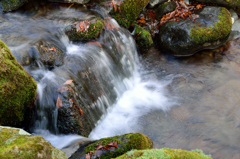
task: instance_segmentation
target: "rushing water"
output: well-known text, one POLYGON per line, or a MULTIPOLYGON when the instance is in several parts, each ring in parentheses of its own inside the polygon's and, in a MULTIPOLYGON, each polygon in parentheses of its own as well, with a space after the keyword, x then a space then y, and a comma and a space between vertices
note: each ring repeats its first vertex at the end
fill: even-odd
POLYGON ((56 101, 59 96, 64 99, 66 95, 56 92, 67 80, 73 79, 75 84, 88 87, 77 87, 82 90, 79 100, 91 110, 89 116, 96 125, 89 136, 90 140, 132 132, 141 132, 149 136, 154 142, 154 148, 160 148, 165 147, 187 149, 202 149, 206 154, 210 154, 215 158, 240 158, 240 121, 238 117, 240 100, 239 65, 239 41, 230 45, 230 49, 221 48, 212 52, 206 51, 187 58, 174 58, 163 54, 153 48, 147 55, 141 56, 137 54, 135 43, 128 31, 120 28, 113 19, 108 19, 108 23, 119 29, 107 30, 102 33, 97 43, 70 43, 62 31, 65 26, 78 20, 87 19, 105 15, 104 10, 96 7, 93 12, 78 6, 68 9, 68 5, 62 5, 51 3, 43 7, 39 4, 33 3, 33 7, 26 7, 24 11, 0 15, 0 37, 10 48, 17 59, 38 83, 38 95, 36 103, 37 112, 33 128, 36 134, 40 134, 58 148, 63 148, 76 141, 87 140, 79 135, 65 135, 59 134, 58 123, 59 109, 56 105, 56 101), (36 43, 42 39, 50 42, 64 52, 64 65, 56 67, 49 67, 42 63, 35 49, 36 43), (91 78, 98 84, 93 86, 84 80, 82 76, 91 78), (27 51, 30 58, 30 64, 24 59, 27 51), (81 73, 88 67, 90 74, 81 73), (91 93, 100 90, 97 97, 91 93))

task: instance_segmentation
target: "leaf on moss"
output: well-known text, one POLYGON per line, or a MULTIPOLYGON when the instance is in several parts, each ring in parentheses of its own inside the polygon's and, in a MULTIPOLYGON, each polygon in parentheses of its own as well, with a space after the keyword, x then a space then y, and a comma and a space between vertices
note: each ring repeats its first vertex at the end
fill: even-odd
POLYGON ((59 108, 63 107, 62 106, 62 100, 59 96, 57 99, 56 106, 59 108))

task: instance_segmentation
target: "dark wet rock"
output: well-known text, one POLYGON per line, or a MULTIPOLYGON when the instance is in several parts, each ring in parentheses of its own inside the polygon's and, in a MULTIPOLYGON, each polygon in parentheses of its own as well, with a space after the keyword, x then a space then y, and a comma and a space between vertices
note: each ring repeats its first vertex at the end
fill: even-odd
POLYGON ((86 4, 91 0, 49 0, 47 1, 53 2, 66 3, 75 3, 82 4, 86 4))
POLYGON ((0 154, 0 158, 16 158, 20 159, 33 158, 37 158, 56 159, 54 158, 61 159, 67 159, 67 157, 65 153, 54 147, 42 137, 36 135, 32 135, 21 129, 19 129, 8 127, 4 127, 0 126, 0 154))
POLYGON ((71 156, 70 159, 74 159, 84 157, 85 155, 86 154, 91 151, 95 151, 99 144, 100 145, 105 146, 109 143, 113 141, 117 141, 117 147, 112 147, 111 149, 107 150, 99 150, 98 153, 94 154, 91 155, 92 158, 97 157, 108 159, 117 157, 133 149, 141 150, 148 149, 152 148, 153 144, 152 140, 148 137, 140 133, 129 133, 131 134, 126 134, 124 135, 111 137, 107 138, 103 138, 94 142, 95 143, 90 144, 84 148, 80 149, 71 156))
POLYGON ((65 56, 65 53, 63 51, 53 44, 44 40, 40 40, 36 45, 39 53, 40 55, 40 59, 45 65, 52 66, 59 66, 63 65, 63 60, 65 56))
POLYGON ((148 6, 148 8, 152 8, 156 7, 161 4, 168 1, 169 0, 150 0, 148 6))
POLYGON ((160 20, 162 16, 166 14, 175 10, 177 6, 175 2, 173 1, 169 2, 166 2, 161 5, 157 8, 156 15, 156 19, 159 20, 160 20))
POLYGON ((122 2, 121 1, 120 7, 121 8, 116 10, 116 12, 113 8, 110 13, 110 14, 113 18, 117 20, 118 23, 122 26, 126 28, 129 28, 137 18, 140 13, 146 6, 149 2, 149 0, 126 0, 122 2))
POLYGON ((202 151, 198 149, 190 151, 189 151, 178 149, 162 148, 164 149, 157 149, 139 150, 133 150, 129 151, 123 155, 120 156, 115 159, 123 159, 132 158, 136 159, 147 158, 156 158, 160 159, 163 158, 167 159, 176 158, 193 159, 212 159, 211 156, 205 155, 202 151))
POLYGON ((0 41, 0 125, 17 126, 21 125, 20 123, 24 121, 24 118, 29 118, 25 116, 25 115, 28 110, 32 108, 36 95, 36 90, 37 88, 36 83, 33 79, 30 74, 25 71, 23 67, 19 64, 7 46, 7 45, 0 41))
POLYGON ((18 9, 19 8, 27 2, 29 1, 27 0, 1 0, 0 3, 0 11, 3 10, 1 11, 6 12, 18 9))
POLYGON ((191 20, 182 20, 179 22, 169 22, 165 24, 159 28, 159 48, 165 52, 171 54, 175 56, 189 56, 201 50, 206 49, 212 49, 216 48, 225 43, 231 30, 232 24, 231 16, 229 12, 226 8, 220 7, 213 7, 209 6, 194 14, 196 14, 200 16, 195 21, 191 20))
POLYGON ((101 19, 95 19, 90 21, 86 20, 79 22, 77 22, 72 25, 70 25, 65 28, 65 32, 66 34, 69 38, 69 40, 73 41, 86 40, 84 41, 95 39, 99 36, 104 27, 104 21, 101 19))
POLYGON ((150 32, 140 26, 136 25, 135 26, 135 31, 134 33, 135 39, 140 51, 143 53, 145 53, 149 50, 153 43, 153 42, 150 32))
POLYGON ((240 37, 240 29, 239 31, 240 25, 240 21, 238 20, 238 16, 236 12, 231 9, 228 11, 230 11, 232 19, 232 23, 233 23, 231 32, 227 41, 230 41, 236 39, 236 38, 240 37))
POLYGON ((240 1, 238 0, 213 0, 215 1, 211 0, 190 0, 190 2, 196 2, 203 3, 212 4, 216 4, 220 6, 224 6, 224 7, 233 9, 234 10, 239 14, 240 14, 240 1))

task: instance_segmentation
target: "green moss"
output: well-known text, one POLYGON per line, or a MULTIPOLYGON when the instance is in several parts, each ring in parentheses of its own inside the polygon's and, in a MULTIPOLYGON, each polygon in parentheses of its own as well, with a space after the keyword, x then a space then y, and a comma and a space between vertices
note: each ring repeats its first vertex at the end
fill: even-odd
POLYGON ((142 52, 147 52, 151 46, 152 46, 153 42, 151 35, 148 31, 137 25, 135 25, 135 34, 134 34, 136 38, 136 43, 137 43, 139 47, 142 52))
POLYGON ((223 39, 227 37, 231 30, 232 25, 231 16, 229 12, 226 8, 222 8, 220 12, 221 13, 218 17, 219 21, 215 23, 214 27, 210 26, 211 27, 201 27, 197 26, 197 23, 195 26, 191 31, 190 35, 194 42, 197 44, 208 42, 215 41, 223 39))
POLYGON ((29 0, 1 0, 0 5, 1 8, 2 6, 3 11, 6 12, 13 10, 15 10, 22 6, 22 5, 28 1, 29 0))
POLYGON ((86 154, 90 151, 95 151, 96 148, 98 144, 100 144, 104 146, 108 144, 109 142, 114 141, 118 141, 118 147, 116 151, 107 153, 106 154, 99 157, 101 159, 109 159, 123 154, 130 150, 135 149, 141 150, 146 149, 152 148, 153 144, 150 138, 140 133, 129 133, 131 134, 120 135, 122 136, 117 136, 106 138, 101 139, 90 145, 85 148, 85 152, 86 154))
POLYGON ((0 142, 1 140, 0 149, 0 158, 4 158, 15 159, 15 158, 22 159, 31 159, 42 158, 46 158, 53 159, 51 158, 65 159, 67 158, 65 154, 59 150, 55 148, 48 142, 44 140, 41 136, 25 135, 20 135, 19 133, 20 129, 4 128, 0 128, 0 142))
POLYGON ((36 95, 36 83, 31 76, 31 75, 26 72, 21 65, 17 62, 15 58, 11 53, 8 47, 1 40, 0 42, 0 125, 7 125, 12 126, 16 125, 24 119, 24 114, 27 108, 29 108, 31 104, 34 100, 36 95))
POLYGON ((129 28, 137 18, 140 13, 145 7, 149 2, 149 0, 126 0, 120 4, 120 11, 119 9, 115 12, 114 8, 110 13, 110 14, 113 18, 117 20, 118 23, 122 26, 126 28, 129 28))
POLYGON ((88 31, 78 32, 77 33, 76 28, 71 27, 71 28, 66 30, 65 32, 68 36, 71 41, 86 40, 96 39, 99 35, 103 29, 104 27, 104 21, 102 20, 93 20, 95 21, 91 21, 91 23, 89 27, 88 31))
POLYGON ((183 150, 177 149, 172 149, 162 148, 164 149, 160 149, 142 150, 133 150, 123 155, 116 158, 117 159, 211 159, 211 157, 206 155, 201 152, 195 152, 183 150))

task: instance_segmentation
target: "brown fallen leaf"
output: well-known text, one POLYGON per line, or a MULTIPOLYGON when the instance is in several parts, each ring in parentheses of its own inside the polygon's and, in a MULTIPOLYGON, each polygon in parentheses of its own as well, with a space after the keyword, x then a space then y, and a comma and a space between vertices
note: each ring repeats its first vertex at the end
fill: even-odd
POLYGON ((86 44, 92 44, 97 45, 102 48, 102 46, 99 42, 95 41, 91 41, 86 44))
POLYGON ((64 84, 64 85, 68 85, 72 84, 73 80, 67 80, 64 84))
POLYGON ((62 100, 59 96, 57 99, 56 106, 59 108, 63 107, 62 106, 62 100))
POLYGON ((58 88, 57 91, 61 93, 66 92, 68 89, 68 87, 63 87, 65 86, 58 88))
POLYGON ((52 51, 56 52, 57 51, 55 47, 53 47, 47 50, 52 51))
POLYGON ((145 17, 141 17, 141 19, 137 21, 140 23, 145 24, 146 22, 144 18, 145 17))
POLYGON ((79 108, 79 111, 82 116, 83 114, 83 112, 81 108, 79 108))
POLYGON ((85 159, 91 159, 91 154, 89 153, 87 154, 85 154, 85 159))

